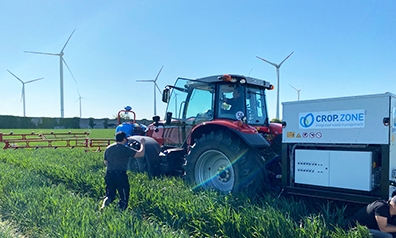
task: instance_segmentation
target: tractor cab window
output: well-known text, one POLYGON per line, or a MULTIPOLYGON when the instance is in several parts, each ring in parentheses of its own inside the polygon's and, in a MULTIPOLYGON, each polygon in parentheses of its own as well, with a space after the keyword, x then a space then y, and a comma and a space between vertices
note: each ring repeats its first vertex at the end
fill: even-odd
POLYGON ((197 120, 202 121, 207 121, 213 119, 213 106, 214 90, 214 86, 206 83, 183 79, 178 79, 172 91, 168 105, 167 112, 172 112, 172 119, 176 119, 180 121, 184 121, 188 124, 197 124, 197 120))
POLYGON ((255 125, 262 125, 266 122, 267 114, 265 100, 265 93, 264 89, 250 85, 244 86, 232 84, 227 84, 225 85, 220 85, 219 88, 220 96, 218 106, 218 118, 224 118, 234 120, 239 120, 246 115, 248 124, 255 125))
POLYGON ((240 120, 246 114, 245 111, 245 87, 243 86, 232 84, 228 84, 224 85, 219 85, 219 91, 220 93, 218 107, 219 107, 218 114, 218 118, 225 118, 235 120, 240 120))
POLYGON ((203 85, 194 89, 191 94, 189 99, 188 106, 186 112, 186 124, 195 125, 203 122, 208 121, 213 119, 213 101, 214 91, 213 86, 210 86, 206 84, 204 88, 203 85))
POLYGON ((253 125, 262 125, 265 123, 267 116, 266 106, 265 99, 265 91, 262 89, 250 86, 248 86, 246 92, 247 90, 246 99, 246 106, 247 114, 246 112, 247 120, 248 124, 253 125))
POLYGON ((167 112, 171 112, 172 114, 172 119, 180 120, 182 119, 183 111, 187 96, 188 96, 188 92, 184 85, 186 85, 188 81, 179 78, 175 84, 175 86, 172 90, 170 97, 170 99, 167 106, 167 112))

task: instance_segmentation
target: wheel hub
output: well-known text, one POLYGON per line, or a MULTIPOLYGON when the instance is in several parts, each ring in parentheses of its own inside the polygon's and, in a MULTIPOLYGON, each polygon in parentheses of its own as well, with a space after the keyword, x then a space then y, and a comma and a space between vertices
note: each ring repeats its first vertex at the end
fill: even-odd
POLYGON ((221 168, 220 166, 218 170, 218 174, 217 178, 222 182, 226 182, 229 181, 230 177, 231 177, 230 175, 230 171, 226 168, 221 166, 221 168))
POLYGON ((232 190, 235 181, 234 170, 231 163, 229 158, 223 153, 217 150, 208 150, 203 153, 198 159, 195 168, 195 179, 199 186, 210 187, 223 192, 229 192, 232 190))

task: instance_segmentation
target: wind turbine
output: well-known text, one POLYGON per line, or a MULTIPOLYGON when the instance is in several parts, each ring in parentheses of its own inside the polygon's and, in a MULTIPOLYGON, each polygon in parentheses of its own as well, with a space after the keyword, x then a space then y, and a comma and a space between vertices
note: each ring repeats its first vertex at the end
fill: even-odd
POLYGON ((29 83, 43 79, 44 78, 39 78, 32 80, 24 82, 14 74, 11 71, 7 70, 10 74, 11 74, 21 82, 23 86, 22 87, 22 92, 21 96, 23 100, 23 116, 26 117, 25 104, 25 84, 29 83))
POLYGON ((276 64, 268 61, 264 59, 257 56, 256 57, 276 67, 277 75, 277 95, 276 112, 276 118, 279 119, 279 89, 280 91, 279 82, 279 69, 284 62, 294 53, 294 51, 284 59, 280 64, 276 64))
POLYGON ((296 90, 298 95, 298 102, 300 97, 300 93, 301 89, 305 86, 304 84, 301 88, 297 89, 290 84, 289 84, 292 88, 296 90))
POLYGON ((136 82, 153 82, 154 84, 154 115, 157 115, 156 110, 156 87, 160 93, 161 95, 162 93, 156 82, 163 68, 163 65, 160 70, 155 79, 156 80, 136 80, 136 82))
POLYGON ((82 118, 82 112, 81 99, 86 99, 82 97, 81 96, 77 87, 77 90, 79 97, 74 103, 76 103, 79 99, 79 104, 80 114, 80 118, 82 118))
POLYGON ((65 64, 72 76, 75 82, 76 82, 75 78, 66 62, 63 58, 64 52, 63 52, 70 39, 75 31, 74 29, 73 31, 69 37, 65 44, 61 50, 59 54, 51 53, 38 52, 28 51, 23 51, 26 53, 42 54, 47 55, 59 56, 60 58, 60 102, 61 110, 60 108, 61 114, 61 118, 64 118, 64 98, 63 79, 63 63, 65 64))

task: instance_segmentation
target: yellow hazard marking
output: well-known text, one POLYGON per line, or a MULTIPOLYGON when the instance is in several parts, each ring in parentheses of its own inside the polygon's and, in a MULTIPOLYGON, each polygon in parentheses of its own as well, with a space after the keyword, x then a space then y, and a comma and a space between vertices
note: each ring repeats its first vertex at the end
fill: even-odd
POLYGON ((293 132, 287 132, 287 138, 294 138, 295 137, 295 133, 293 132))
POLYGON ((296 137, 299 138, 301 138, 301 135, 298 133, 296 137))

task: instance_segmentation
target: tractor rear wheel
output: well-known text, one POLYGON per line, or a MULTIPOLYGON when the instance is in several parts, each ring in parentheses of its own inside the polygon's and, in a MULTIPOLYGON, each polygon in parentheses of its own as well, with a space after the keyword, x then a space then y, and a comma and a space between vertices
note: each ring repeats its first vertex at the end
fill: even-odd
POLYGON ((186 177, 187 181, 195 187, 212 188, 221 192, 226 193, 232 192, 237 193, 245 193, 252 194, 257 193, 265 187, 263 185, 267 184, 267 179, 264 167, 264 161, 259 155, 257 150, 248 146, 242 139, 228 131, 212 131, 211 133, 205 134, 199 139, 197 139, 191 148, 187 157, 187 162, 185 166, 186 177))
POLYGON ((160 171, 160 161, 159 156, 160 150, 160 146, 153 138, 144 136, 132 136, 128 138, 128 145, 138 151, 140 147, 140 142, 142 138, 145 138, 145 152, 143 157, 137 157, 130 158, 128 165, 128 170, 139 173, 148 173, 149 176, 155 176, 159 175, 160 171))

